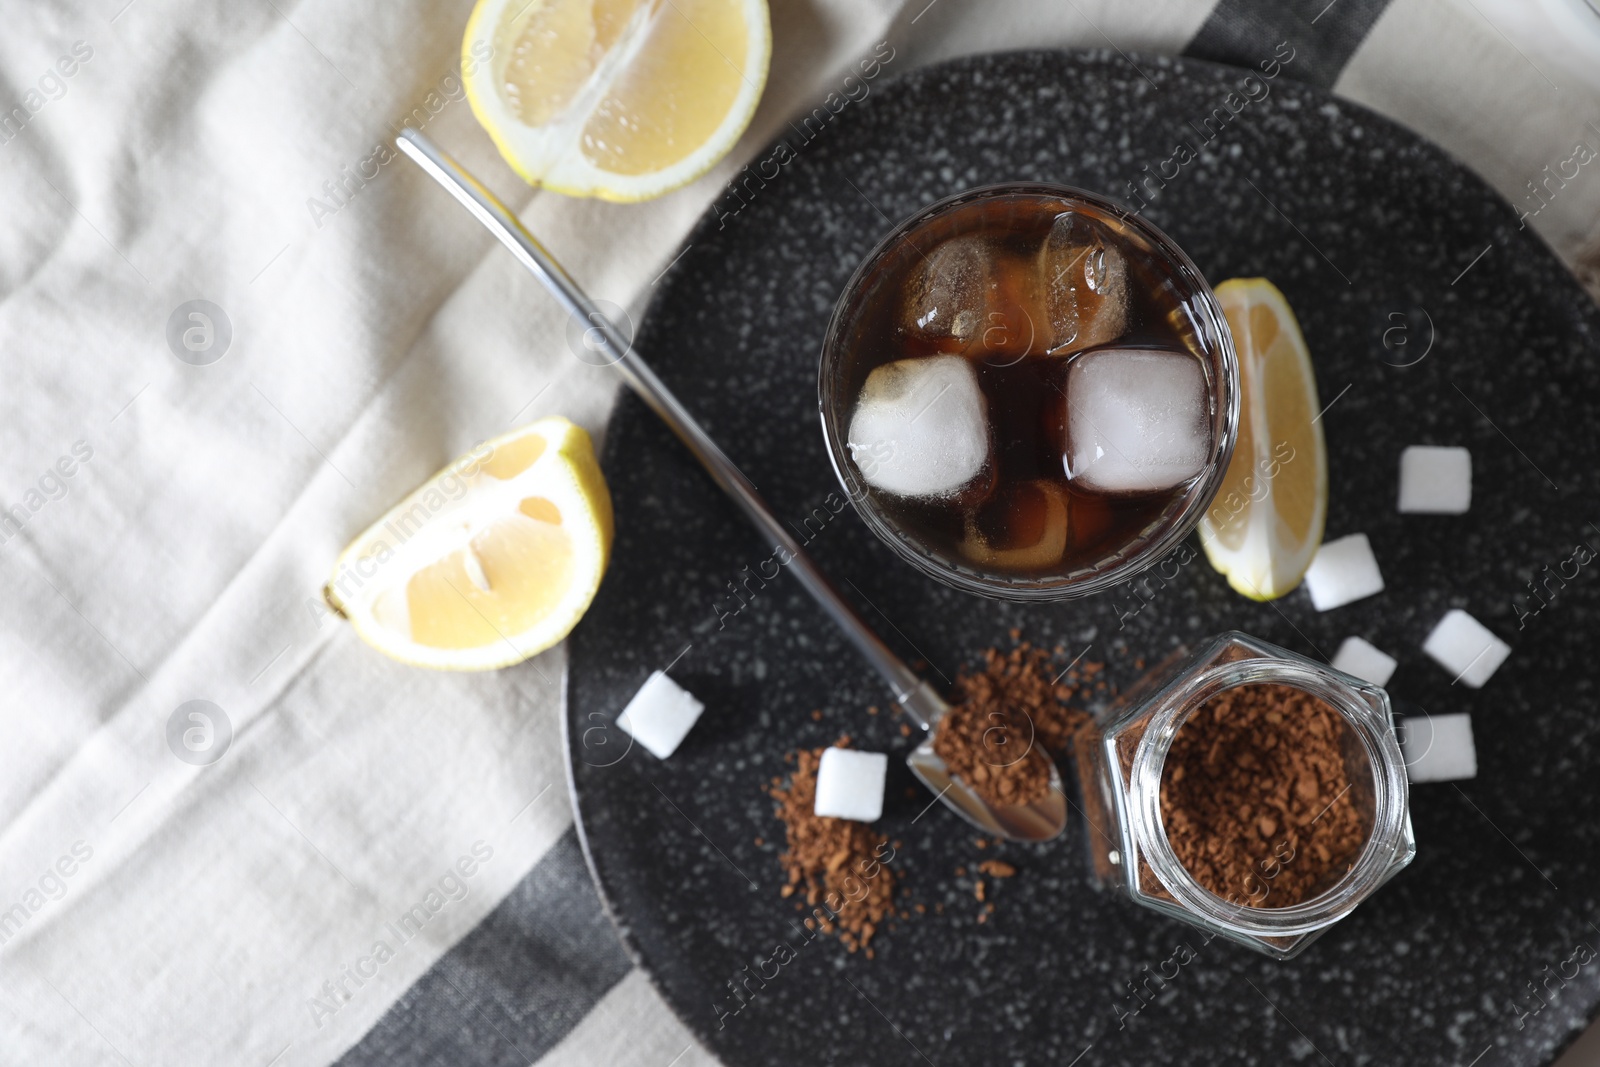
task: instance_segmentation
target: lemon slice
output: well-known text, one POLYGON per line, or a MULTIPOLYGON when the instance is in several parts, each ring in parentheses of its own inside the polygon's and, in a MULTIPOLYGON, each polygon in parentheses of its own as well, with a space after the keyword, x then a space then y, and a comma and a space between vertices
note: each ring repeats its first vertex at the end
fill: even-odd
POLYGON ((613 532, 612 503, 587 432, 563 418, 550 417, 482 444, 431 478, 343 550, 324 592, 330 605, 349 619, 365 642, 407 664, 440 669, 481 670, 512 665, 554 645, 566 636, 592 602, 608 561, 613 532))
POLYGON ((1264 278, 1226 280, 1214 290, 1230 326, 1239 359, 1242 401, 1236 448, 1223 482, 1200 527, 1201 542, 1208 559, 1236 591, 1258 602, 1282 597, 1300 583, 1322 540, 1328 497, 1326 449, 1318 417, 1320 410, 1311 358, 1296 319, 1281 291, 1264 278))
POLYGON ((527 181, 565 194, 628 202, 653 198, 701 176, 730 150, 755 111, 767 74, 771 45, 767 0, 479 0, 467 24, 462 62, 464 88, 473 111, 510 165, 527 181))

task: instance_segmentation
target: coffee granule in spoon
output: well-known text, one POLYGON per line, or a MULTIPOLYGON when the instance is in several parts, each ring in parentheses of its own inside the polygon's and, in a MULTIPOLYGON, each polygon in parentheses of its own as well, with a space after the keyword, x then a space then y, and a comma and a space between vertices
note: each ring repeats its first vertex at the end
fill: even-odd
MULTIPOLYGON (((1050 760, 1067 753, 1073 734, 1089 720, 1087 714, 1066 704, 1077 692, 1077 672, 1063 685, 1048 652, 1021 641, 1009 653, 988 649, 979 668, 962 671, 954 683, 951 708, 942 719, 934 740, 934 751, 952 772, 990 805, 1023 805, 1042 798, 1049 790, 1050 760)), ((1098 673, 1098 665, 1087 665, 1086 674, 1098 673)))

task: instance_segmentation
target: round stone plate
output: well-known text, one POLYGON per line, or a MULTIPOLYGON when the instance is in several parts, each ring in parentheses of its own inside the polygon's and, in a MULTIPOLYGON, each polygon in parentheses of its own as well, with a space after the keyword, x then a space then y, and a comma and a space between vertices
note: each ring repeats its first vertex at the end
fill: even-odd
POLYGON ((592 871, 625 943, 690 1029, 728 1064, 1476 1064, 1549 1063, 1600 1002, 1600 716, 1594 685, 1600 567, 1579 544, 1599 546, 1600 316, 1592 302, 1505 202, 1446 154, 1369 112, 1288 80, 1200 62, 1102 53, 1030 52, 973 57, 877 81, 829 120, 793 129, 702 222, 657 290, 637 342, 642 352, 883 634, 941 683, 1010 633, 1099 662, 1121 688, 1171 649, 1233 627, 1324 659, 1357 634, 1401 660, 1389 688, 1410 713, 1470 713, 1477 740, 1477 778, 1412 789, 1417 861, 1295 961, 1275 963, 1138 908, 1090 883, 1082 821, 1046 846, 978 848, 973 830, 916 786, 898 757, 911 750, 880 684, 789 576, 774 573, 773 553, 644 405, 624 395, 605 441, 604 466, 616 505, 616 552, 597 601, 571 638, 567 720, 572 785, 592 871), (1029 607, 970 598, 923 579, 870 535, 838 494, 818 424, 815 379, 822 332, 845 279, 881 235, 906 214, 957 190, 1010 179, 1057 181, 1129 199, 1129 181, 1145 182, 1146 211, 1214 280, 1262 274, 1280 285, 1298 314, 1316 363, 1331 477, 1328 538, 1366 532, 1388 583, 1383 594, 1321 614, 1302 590, 1266 606, 1237 597, 1199 555, 1177 573, 1079 602, 1029 607), (778 863, 784 835, 765 790, 793 748, 829 744, 844 732, 862 748, 893 753, 882 831, 899 843, 892 864, 909 917, 879 931, 872 960, 822 936, 808 941, 778 863), (1398 456, 1409 444, 1463 445, 1473 453, 1473 508, 1457 518, 1397 514, 1398 456), (612 721, 652 670, 667 667, 707 708, 679 751, 663 763, 630 742, 612 721), (1467 689, 1419 649, 1448 608, 1465 608, 1515 647, 1484 689, 1467 689), (976 863, 998 855, 1018 871, 986 882, 990 914, 975 895, 976 863), (1542 601, 1526 596, 1535 573, 1549 577, 1542 601))

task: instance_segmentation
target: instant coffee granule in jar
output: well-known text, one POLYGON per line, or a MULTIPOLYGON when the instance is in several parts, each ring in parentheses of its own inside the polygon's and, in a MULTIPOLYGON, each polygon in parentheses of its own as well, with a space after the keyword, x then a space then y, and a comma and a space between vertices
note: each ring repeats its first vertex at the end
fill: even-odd
POLYGON ((1165 760, 1160 801, 1162 821, 1174 853, 1199 884, 1218 896, 1252 908, 1286 908, 1311 899, 1346 875, 1365 845, 1370 822, 1354 802, 1344 752, 1350 733, 1338 711, 1317 697, 1286 684, 1244 684, 1213 695, 1179 728, 1165 760))

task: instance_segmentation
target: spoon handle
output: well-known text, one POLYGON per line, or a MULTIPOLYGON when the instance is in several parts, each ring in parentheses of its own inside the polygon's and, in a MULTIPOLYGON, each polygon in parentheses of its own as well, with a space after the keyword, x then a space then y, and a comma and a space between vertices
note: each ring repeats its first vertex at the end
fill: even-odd
POLYGON ((615 365, 628 385, 670 428, 754 524, 791 557, 786 566, 889 685, 898 703, 926 731, 947 706, 937 692, 901 661, 843 597, 760 496, 754 484, 737 468, 558 262, 503 203, 469 173, 416 130, 407 128, 397 138, 397 147, 443 187, 510 251, 520 263, 544 284, 571 315, 587 326, 595 346, 615 365))

